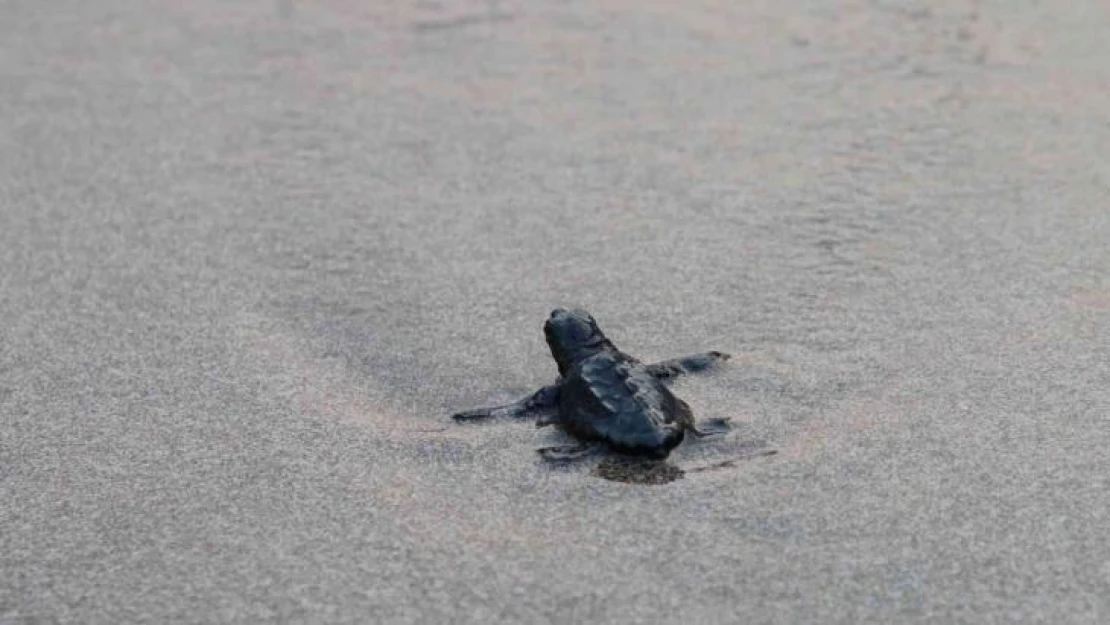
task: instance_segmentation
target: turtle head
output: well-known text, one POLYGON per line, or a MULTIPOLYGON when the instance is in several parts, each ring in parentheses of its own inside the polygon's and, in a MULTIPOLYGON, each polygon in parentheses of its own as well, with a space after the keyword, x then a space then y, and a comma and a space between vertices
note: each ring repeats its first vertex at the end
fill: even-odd
POLYGON ((552 354, 557 363, 561 375, 565 374, 574 362, 598 352, 611 344, 601 331, 593 317, 586 310, 558 308, 552 311, 544 327, 544 333, 552 354))

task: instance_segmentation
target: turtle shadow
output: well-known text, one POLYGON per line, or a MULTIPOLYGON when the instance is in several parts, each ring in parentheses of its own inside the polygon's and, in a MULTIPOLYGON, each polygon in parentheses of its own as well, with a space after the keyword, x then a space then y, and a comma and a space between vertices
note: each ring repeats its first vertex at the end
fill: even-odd
POLYGON ((668 460, 660 460, 636 456, 616 455, 607 456, 592 469, 591 474, 602 479, 622 483, 646 485, 658 485, 667 484, 684 478, 688 474, 695 474, 737 467, 742 462, 756 458, 777 455, 777 449, 757 449, 746 453, 720 461, 686 468, 682 468, 668 460))
POLYGON ((631 484, 659 485, 669 483, 681 479, 685 476, 685 471, 667 460, 658 460, 633 456, 613 455, 605 458, 594 467, 590 474, 606 480, 631 484))

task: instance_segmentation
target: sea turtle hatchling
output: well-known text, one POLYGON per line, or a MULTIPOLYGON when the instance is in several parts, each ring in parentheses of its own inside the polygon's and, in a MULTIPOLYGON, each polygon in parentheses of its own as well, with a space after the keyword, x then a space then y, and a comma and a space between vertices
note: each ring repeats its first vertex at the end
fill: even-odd
POLYGON ((689 406, 673 394, 662 381, 686 372, 700 371, 729 358, 728 354, 712 351, 646 365, 621 351, 604 335, 591 315, 582 309, 568 310, 560 308, 553 311, 543 327, 546 339, 559 370, 559 379, 529 396, 508 405, 470 410, 454 414, 453 418, 460 421, 503 415, 519 417, 542 413, 536 427, 556 424, 581 442, 577 445, 542 448, 537 451, 550 459, 570 459, 583 456, 606 444, 617 451, 663 459, 683 441, 686 431, 698 437, 727 432, 727 419, 707 420, 712 429, 699 429, 689 406))

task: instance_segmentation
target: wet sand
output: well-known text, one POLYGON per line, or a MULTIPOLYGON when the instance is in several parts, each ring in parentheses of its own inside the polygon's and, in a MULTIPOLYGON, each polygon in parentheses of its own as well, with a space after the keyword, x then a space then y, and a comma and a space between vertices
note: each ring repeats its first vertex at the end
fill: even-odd
POLYGON ((15 2, 5 3, 0 28, 0 566, 0 623, 243 622, 1105 622, 1110 616, 1110 383, 1110 42, 1110 9, 1102 2, 625 2, 148 2, 15 2), (518 397, 554 378, 540 326, 553 306, 586 306, 619 347, 648 361, 716 348, 734 354, 727 368, 674 385, 699 416, 732 418, 736 429, 723 438, 685 443, 649 474, 606 457, 552 467, 532 450, 566 440, 527 421, 454 425, 450 412, 518 397))

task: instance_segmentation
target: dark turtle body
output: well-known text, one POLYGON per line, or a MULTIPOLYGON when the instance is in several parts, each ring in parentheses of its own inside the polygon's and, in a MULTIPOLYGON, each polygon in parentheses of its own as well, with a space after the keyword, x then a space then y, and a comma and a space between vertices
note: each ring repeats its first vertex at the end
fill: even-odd
POLYGON ((575 446, 540 449, 550 458, 570 458, 585 454, 602 444, 625 453, 664 459, 683 440, 687 432, 700 436, 722 432, 725 420, 713 420, 719 430, 707 432, 698 429, 689 406, 673 394, 663 381, 682 373, 702 370, 729 358, 727 354, 713 351, 647 365, 621 351, 606 338, 591 315, 583 310, 555 309, 544 325, 545 337, 561 374, 556 382, 519 401, 508 405, 467 411, 452 415, 459 421, 498 415, 525 416, 535 413, 547 413, 537 422, 538 426, 557 424, 583 444, 575 446))

